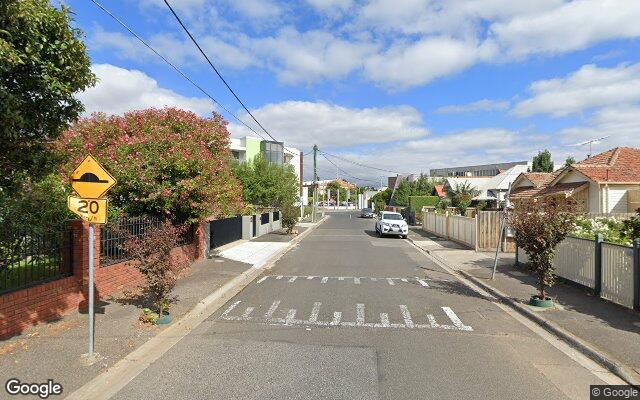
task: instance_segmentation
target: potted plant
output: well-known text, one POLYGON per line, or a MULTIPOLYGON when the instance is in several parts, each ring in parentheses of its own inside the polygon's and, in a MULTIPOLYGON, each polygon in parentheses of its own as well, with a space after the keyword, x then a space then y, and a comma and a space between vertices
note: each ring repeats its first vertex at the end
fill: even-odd
POLYGON ((184 231, 186 227, 176 227, 169 221, 165 221, 160 224, 145 231, 143 236, 132 236, 124 243, 124 249, 135 263, 138 270, 145 279, 143 291, 150 299, 157 315, 150 315, 149 309, 144 310, 140 320, 157 324, 168 324, 172 320, 169 310, 169 305, 176 299, 170 296, 175 286, 179 272, 185 267, 177 258, 171 256, 172 249, 178 246, 179 237, 184 231))
POLYGON ((515 232, 515 241, 518 247, 524 250, 529 258, 529 268, 536 275, 538 293, 531 296, 529 304, 540 307, 549 307, 553 306, 553 301, 547 294, 547 288, 553 286, 555 279, 553 261, 556 247, 570 233, 574 230, 577 216, 577 203, 571 198, 564 198, 548 197, 537 201, 519 202, 509 216, 509 224, 515 232))

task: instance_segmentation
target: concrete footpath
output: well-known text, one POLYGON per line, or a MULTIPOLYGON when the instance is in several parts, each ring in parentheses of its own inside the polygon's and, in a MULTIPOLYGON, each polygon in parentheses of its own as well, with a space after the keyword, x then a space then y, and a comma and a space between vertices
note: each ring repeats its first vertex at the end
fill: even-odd
POLYGON ((640 313, 593 296, 584 289, 558 281, 549 292, 555 303, 554 308, 542 309, 527 305, 530 296, 537 293, 535 278, 522 268, 515 266, 515 255, 511 253, 500 253, 496 277, 490 280, 493 266, 495 253, 476 252, 458 244, 427 233, 417 228, 411 228, 409 238, 413 243, 472 281, 493 289, 493 294, 501 297, 521 312, 557 335, 590 357, 603 364, 622 378, 637 384, 640 380, 640 313))
POLYGON ((143 324, 137 320, 144 305, 137 289, 126 291, 96 304, 95 341, 95 350, 99 355, 96 361, 88 365, 81 355, 87 352, 87 314, 77 313, 65 316, 61 320, 37 326, 19 336, 0 342, 0 380, 4 384, 9 378, 18 378, 21 382, 42 383, 50 379, 62 385, 65 397, 114 366, 119 362, 174 327, 195 311, 200 312, 207 300, 225 296, 261 274, 263 266, 271 259, 279 257, 305 235, 302 228, 298 237, 273 232, 255 241, 241 241, 225 246, 219 250, 215 257, 199 261, 191 265, 177 283, 174 293, 178 300, 170 309, 174 323, 163 326, 143 324))

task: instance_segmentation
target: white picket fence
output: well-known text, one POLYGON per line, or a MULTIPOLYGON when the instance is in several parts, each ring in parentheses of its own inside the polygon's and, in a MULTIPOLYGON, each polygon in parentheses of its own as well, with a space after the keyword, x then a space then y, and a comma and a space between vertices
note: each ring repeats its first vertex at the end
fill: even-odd
MULTIPOLYGON (((606 243, 601 243, 601 297, 626 307, 633 308, 634 296, 633 248, 628 246, 606 243)), ((555 272, 557 276, 593 289, 596 287, 596 241, 572 237, 568 237, 557 246, 554 261, 555 272)), ((519 262, 525 263, 529 261, 525 251, 517 248, 517 258, 519 262)))
POLYGON ((633 281, 633 248, 616 244, 602 243, 602 284, 601 297, 630 308, 633 308, 633 299, 634 294, 633 281))

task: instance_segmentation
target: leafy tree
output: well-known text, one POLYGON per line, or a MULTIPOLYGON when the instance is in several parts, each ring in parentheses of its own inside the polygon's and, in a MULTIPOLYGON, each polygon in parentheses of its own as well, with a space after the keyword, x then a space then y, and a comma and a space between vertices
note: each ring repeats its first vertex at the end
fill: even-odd
POLYGON ((1 173, 0 190, 9 193, 20 191, 23 180, 29 175, 35 182, 55 168, 55 161, 49 145, 84 109, 80 101, 74 97, 75 93, 93 85, 96 79, 90 68, 90 60, 79 29, 70 27, 71 18, 68 7, 55 8, 46 0, 12 1, 2 0, 0 4, 0 83, 0 168, 1 173))
POLYGON ((202 118, 191 112, 172 108, 159 109, 149 109, 126 113, 122 116, 107 116, 95 113, 91 118, 80 120, 62 134, 55 144, 64 160, 60 170, 61 176, 66 180, 72 170, 88 153, 92 153, 118 181, 108 194, 110 206, 132 215, 152 215, 170 218, 174 223, 195 222, 206 217, 235 214, 242 210, 241 188, 229 165, 230 153, 228 148, 229 138, 225 121, 216 113, 210 118, 202 118))
POLYGON ((381 211, 390 201, 391 195, 393 191, 390 187, 384 190, 379 192, 372 196, 370 200, 374 206, 374 211, 377 212, 381 211))
POLYGON ((513 211, 509 215, 509 224, 515 231, 515 239, 517 246, 525 251, 529 258, 531 270, 538 276, 538 299, 547 299, 546 289, 555 283, 553 260, 556 246, 570 233, 575 229, 575 223, 577 216, 577 203, 570 198, 559 201, 551 196, 539 202, 517 202, 513 211))
POLYGON ((429 177, 421 173, 419 177, 416 181, 412 182, 412 196, 428 196, 432 194, 434 186, 429 177))
POLYGON ((470 205, 474 197, 478 196, 481 193, 471 185, 468 181, 463 183, 457 183, 455 187, 450 189, 448 193, 449 198, 451 199, 451 203, 453 207, 456 207, 460 215, 465 215, 467 209, 470 205))
POLYGON ((554 168, 554 164, 551 157, 551 153, 545 149, 544 151, 540 152, 533 158, 532 163, 532 167, 531 172, 553 172, 554 168))
POLYGON ((409 206, 409 198, 412 193, 412 186, 410 182, 406 180, 402 180, 396 189, 392 199, 394 205, 401 206, 409 206))
POLYGON ((287 205, 293 204, 298 201, 299 187, 299 181, 291 165, 281 165, 273 163, 269 163, 262 155, 258 155, 249 163, 238 163, 234 166, 234 170, 243 187, 243 197, 245 202, 250 203, 257 206, 281 208, 287 205))
POLYGON ((333 181, 327 184, 327 189, 331 190, 330 198, 336 200, 337 202, 337 195, 339 192, 339 198, 341 202, 347 200, 347 191, 346 189, 342 187, 338 181, 333 181))
POLYGON ((568 156, 565 161, 564 166, 567 167, 573 165, 575 162, 575 158, 572 156, 568 156))

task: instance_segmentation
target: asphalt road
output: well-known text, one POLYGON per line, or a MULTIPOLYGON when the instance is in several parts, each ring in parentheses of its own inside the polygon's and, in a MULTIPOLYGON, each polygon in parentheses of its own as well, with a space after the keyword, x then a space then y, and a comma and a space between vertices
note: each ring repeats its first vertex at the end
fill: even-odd
POLYGON ((288 253, 270 270, 231 300, 118 393, 117 399, 187 398, 192 399, 543 399, 588 398, 588 384, 602 384, 595 376, 532 332, 498 307, 469 289, 404 240, 397 238, 377 238, 373 220, 356 219, 357 213, 340 212, 331 215, 330 219, 288 253))

